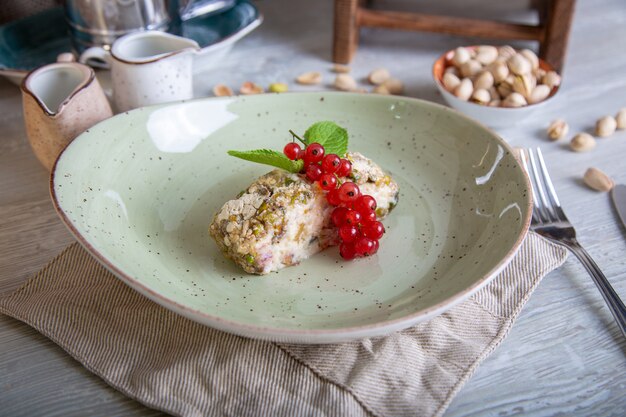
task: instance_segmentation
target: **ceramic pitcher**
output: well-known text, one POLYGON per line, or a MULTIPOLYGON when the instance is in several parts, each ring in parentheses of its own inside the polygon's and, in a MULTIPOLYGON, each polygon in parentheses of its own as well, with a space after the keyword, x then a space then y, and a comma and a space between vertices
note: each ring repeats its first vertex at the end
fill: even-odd
POLYGON ((80 60, 84 62, 94 58, 110 62, 114 101, 116 110, 120 112, 147 105, 193 98, 193 66, 194 58, 200 49, 196 41, 158 31, 145 31, 128 34, 116 40, 110 51, 97 47, 90 48, 81 55, 80 60))
MULTIPOLYGON (((112 111, 108 101, 92 69, 85 65, 74 62, 59 62, 38 68, 27 75, 21 86, 26 133, 31 146, 39 161, 50 171, 58 155, 75 137, 96 123, 112 116, 112 111)), ((69 61, 65 56, 60 61, 69 61)))

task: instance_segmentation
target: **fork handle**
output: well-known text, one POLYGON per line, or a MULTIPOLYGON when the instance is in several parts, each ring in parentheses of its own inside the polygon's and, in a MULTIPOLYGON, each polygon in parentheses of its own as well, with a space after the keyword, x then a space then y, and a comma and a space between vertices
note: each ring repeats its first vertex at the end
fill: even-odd
POLYGON ((595 283, 608 306, 622 333, 626 338, 626 307, 605 276, 595 262, 584 248, 579 243, 576 239, 570 239, 567 246, 580 261, 587 270, 595 283))

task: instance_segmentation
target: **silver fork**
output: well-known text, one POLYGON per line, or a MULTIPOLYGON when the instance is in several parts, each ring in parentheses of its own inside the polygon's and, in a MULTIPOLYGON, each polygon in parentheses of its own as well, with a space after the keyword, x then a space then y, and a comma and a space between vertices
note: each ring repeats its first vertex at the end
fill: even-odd
POLYGON ((532 148, 519 150, 522 163, 531 180, 531 186, 534 205, 532 218, 531 229, 551 241, 566 247, 577 257, 588 271, 603 297, 615 319, 622 333, 626 338, 626 307, 605 276, 591 257, 576 239, 576 232, 563 211, 545 164, 540 148, 536 148, 536 154, 532 148))

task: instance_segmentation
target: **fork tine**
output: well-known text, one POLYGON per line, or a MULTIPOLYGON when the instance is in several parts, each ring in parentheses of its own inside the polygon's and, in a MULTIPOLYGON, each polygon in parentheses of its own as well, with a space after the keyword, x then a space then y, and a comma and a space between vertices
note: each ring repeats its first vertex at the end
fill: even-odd
POLYGON ((552 221, 556 220, 556 215, 551 209, 552 205, 544 190, 545 184, 544 171, 539 168, 532 148, 529 148, 529 158, 532 175, 533 174, 539 198, 538 209, 539 213, 544 221, 552 221))
POLYGON ((560 203, 559 199, 548 171, 540 148, 537 148, 537 153, 541 169, 544 175, 546 185, 548 189, 549 194, 553 204, 554 210, 556 214, 558 220, 565 220, 567 219, 560 203))
POLYGON ((530 172, 527 157, 529 151, 524 148, 519 148, 519 154, 522 165, 529 178, 531 192, 533 204, 532 221, 536 223, 542 223, 543 221, 539 213, 539 207, 538 198, 537 194, 535 190, 536 187, 534 179, 534 175, 530 172))

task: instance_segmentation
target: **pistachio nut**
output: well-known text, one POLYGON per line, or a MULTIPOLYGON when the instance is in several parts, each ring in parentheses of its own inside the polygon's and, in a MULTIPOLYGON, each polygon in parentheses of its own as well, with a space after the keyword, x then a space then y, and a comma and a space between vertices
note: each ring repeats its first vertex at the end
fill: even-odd
POLYGON ((482 65, 477 61, 473 59, 470 59, 461 65, 460 68, 461 75, 464 77, 472 77, 479 73, 482 69, 482 65))
POLYGON ((479 62, 484 65, 488 65, 492 63, 497 59, 498 55, 498 50, 496 47, 487 45, 481 45, 476 48, 476 54, 475 59, 479 62))
POLYGON ((482 71, 484 72, 479 73, 474 81, 474 87, 477 89, 487 89, 491 88, 494 84, 494 78, 491 72, 487 71, 482 71))
POLYGON ((529 99, 536 85, 536 81, 534 77, 528 73, 522 75, 518 75, 514 78, 512 86, 514 91, 522 95, 525 99, 529 99))
POLYGON ((511 84, 506 81, 502 81, 504 82, 499 83, 496 88, 500 96, 504 98, 511 94, 513 91, 511 84))
POLYGON ((501 105, 501 100, 499 99, 493 99, 495 100, 491 100, 488 104, 488 106, 493 107, 500 107, 501 105))
POLYGON ((502 102, 502 106, 505 107, 514 108, 521 107, 527 105, 527 101, 522 94, 515 92, 513 92, 507 96, 502 102))
POLYGON ((532 73, 538 81, 539 82, 543 82, 541 81, 547 72, 547 71, 541 68, 537 68, 532 71, 532 73))
POLYGON ((500 47, 499 46, 498 51, 499 57, 505 59, 503 60, 507 60, 516 54, 516 52, 514 48, 508 45, 505 45, 500 47))
POLYGON ((472 81, 468 78, 463 78, 460 83, 456 88, 453 93, 455 96, 461 100, 466 101, 470 98, 473 92, 473 86, 472 81))
POLYGON ((351 91, 357 89, 357 84, 353 77, 348 74, 341 73, 336 76, 334 83, 334 87, 339 90, 346 91, 351 91))
POLYGON ((501 99, 500 95, 497 90, 495 86, 493 86, 488 89, 491 99, 494 100, 499 100, 501 99))
POLYGON ((519 53, 523 56, 530 62, 532 71, 533 70, 535 70, 539 68, 539 59, 535 53, 532 50, 528 49, 522 49, 519 53))
POLYGON ((551 89, 555 87, 555 86, 559 86, 561 82, 561 78, 559 74, 554 71, 549 71, 543 76, 542 81, 542 83, 550 87, 551 89))
POLYGON ((528 59, 521 54, 518 53, 508 59, 507 63, 510 71, 517 75, 524 75, 530 73, 532 69, 532 65, 528 59))
POLYGON ((268 89, 270 92, 279 93, 287 92, 288 90, 288 85, 285 83, 273 83, 271 84, 270 84, 268 89))
POLYGON ((299 75, 296 79, 297 84, 307 85, 311 85, 318 84, 322 81, 322 76, 320 72, 312 71, 311 72, 307 72, 299 75))
POLYGON ((391 76, 388 70, 384 68, 379 68, 374 70, 369 74, 368 79, 369 82, 374 85, 379 85, 388 80, 391 76))
POLYGON ((590 134, 582 132, 574 136, 570 142, 570 147, 573 151, 578 152, 584 152, 589 151, 596 146, 596 140, 590 134))
POLYGON ((565 120, 561 119, 557 119, 552 121, 549 126, 547 130, 548 138, 552 140, 557 140, 562 138, 569 132, 569 127, 565 120))
POLYGON ((239 93, 245 95, 249 95, 260 94, 264 92, 264 91, 263 87, 259 86, 259 85, 249 81, 248 82, 244 82, 240 88, 239 93))
POLYGON ((397 95, 401 95, 404 91, 404 84, 400 80, 393 78, 389 78, 389 79, 385 81, 382 85, 391 93, 389 94, 397 95))
POLYGON ((551 90, 547 85, 541 84, 535 87, 532 91, 528 99, 529 104, 533 104, 538 103, 545 100, 549 95, 551 90))
POLYGON ((375 87, 374 88, 372 92, 378 94, 386 95, 390 95, 391 94, 390 92, 385 85, 379 85, 375 87))
POLYGON ((459 47, 455 49, 452 59, 452 61, 456 66, 460 66, 466 62, 471 58, 470 52, 467 48, 461 47, 459 47))
POLYGON ((460 72, 456 66, 452 65, 449 66, 445 68, 447 69, 444 70, 444 74, 447 73, 451 73, 457 76, 458 77, 460 77, 460 72))
POLYGON ((501 61, 497 61, 490 66, 489 70, 492 74, 495 82, 500 82, 506 79, 509 74, 509 70, 507 64, 501 61))
POLYGON ((610 191, 614 186, 614 182, 606 173, 596 168, 592 167, 588 168, 584 174, 583 179, 584 183, 591 188, 597 191, 606 192, 610 191))
POLYGON ((233 96, 234 94, 233 90, 229 87, 226 85, 222 84, 218 84, 213 87, 213 93, 216 97, 233 96))
POLYGON ((338 73, 349 73, 351 70, 352 69, 348 66, 340 64, 335 64, 333 67, 333 72, 338 73))
POLYGON ((615 118, 616 120, 616 127, 619 129, 626 129, 626 108, 621 108, 618 112, 615 118))
POLYGON ((450 92, 453 92, 456 87, 461 83, 461 80, 455 75, 451 73, 444 73, 442 80, 442 83, 445 89, 450 92))
POLYGON ((611 116, 605 116, 599 119, 598 119, 596 123, 595 134, 600 137, 607 137, 613 134, 617 127, 617 122, 615 118, 611 116))
POLYGON ((483 105, 487 104, 491 101, 491 97, 489 93, 486 89, 475 89, 471 96, 471 101, 479 104, 483 104, 483 105))

